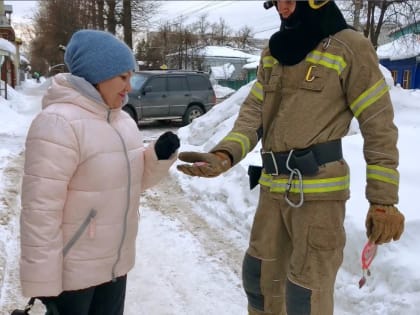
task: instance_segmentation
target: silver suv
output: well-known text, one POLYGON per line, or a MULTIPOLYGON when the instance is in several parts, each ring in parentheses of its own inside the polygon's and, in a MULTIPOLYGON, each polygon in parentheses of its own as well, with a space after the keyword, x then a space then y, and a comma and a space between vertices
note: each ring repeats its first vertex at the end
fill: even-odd
POLYGON ((215 105, 216 101, 216 96, 210 81, 208 75, 202 72, 191 71, 154 70, 150 71, 140 71, 133 73, 131 80, 132 91, 128 94, 129 100, 123 109, 137 122, 145 120, 166 120, 181 119, 184 125, 191 123, 193 119, 197 118, 205 113, 215 105))

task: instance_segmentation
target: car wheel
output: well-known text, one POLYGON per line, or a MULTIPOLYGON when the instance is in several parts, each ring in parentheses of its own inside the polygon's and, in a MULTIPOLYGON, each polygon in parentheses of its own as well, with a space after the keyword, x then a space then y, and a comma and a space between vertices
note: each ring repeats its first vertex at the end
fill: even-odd
POLYGON ((136 115, 133 108, 128 106, 124 106, 123 109, 124 111, 128 113, 133 120, 137 123, 137 120, 136 115))
POLYGON ((183 121, 184 125, 190 124, 193 120, 199 117, 204 114, 204 111, 200 106, 196 105, 191 105, 193 106, 188 107, 185 113, 184 112, 183 121))

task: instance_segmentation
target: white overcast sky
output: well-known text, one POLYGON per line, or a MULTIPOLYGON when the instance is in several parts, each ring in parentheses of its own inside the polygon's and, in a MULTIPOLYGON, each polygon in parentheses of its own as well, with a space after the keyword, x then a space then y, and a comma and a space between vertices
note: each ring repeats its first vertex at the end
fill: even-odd
POLYGON ((31 0, 33 1, 12 0, 13 1, 7 0, 3 2, 5 3, 4 4, 13 6, 12 21, 17 20, 15 21, 28 20, 33 14, 33 12, 36 7, 37 3, 37 1, 31 0))
POLYGON ((161 20, 170 18, 174 20, 181 19, 187 24, 196 21, 202 14, 207 14, 209 22, 218 22, 220 18, 224 19, 228 26, 236 31, 245 26, 250 27, 255 33, 255 37, 260 38, 267 38, 279 28, 280 22, 277 11, 273 9, 267 10, 263 9, 263 1, 257 1, 165 1, 161 8, 162 14, 161 20))
MULTIPOLYGON (((247 26, 251 28, 256 38, 269 38, 271 34, 279 28, 280 21, 278 17, 277 13, 274 9, 266 10, 263 7, 263 1, 260 0, 256 1, 155 1, 161 3, 160 14, 153 19, 157 23, 161 21, 171 21, 176 22, 180 20, 185 24, 189 24, 197 20, 202 14, 207 14, 209 22, 218 22, 220 18, 223 18, 228 26, 234 30, 238 30, 245 26, 247 26)), ((19 22, 23 20, 29 20, 37 6, 37 1, 6 0, 5 3, 13 6, 12 21, 19 22)))

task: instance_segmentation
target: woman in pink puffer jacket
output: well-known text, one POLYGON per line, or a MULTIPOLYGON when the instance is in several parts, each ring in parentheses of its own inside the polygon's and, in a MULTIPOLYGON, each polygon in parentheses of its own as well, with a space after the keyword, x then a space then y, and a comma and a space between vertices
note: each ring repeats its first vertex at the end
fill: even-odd
POLYGON ((135 60, 131 51, 125 44, 110 34, 102 31, 82 30, 73 35, 66 49, 65 61, 71 73, 55 75, 43 99, 43 111, 34 119, 27 136, 22 194, 21 233, 21 285, 24 296, 39 296, 51 313, 68 314, 123 314, 127 273, 135 264, 135 243, 138 226, 140 193, 155 184, 164 177, 175 160, 179 141, 177 136, 171 133, 164 133, 155 144, 144 147, 141 135, 135 123, 121 108, 127 100, 127 94, 131 89, 130 81, 131 73, 135 68, 135 60))

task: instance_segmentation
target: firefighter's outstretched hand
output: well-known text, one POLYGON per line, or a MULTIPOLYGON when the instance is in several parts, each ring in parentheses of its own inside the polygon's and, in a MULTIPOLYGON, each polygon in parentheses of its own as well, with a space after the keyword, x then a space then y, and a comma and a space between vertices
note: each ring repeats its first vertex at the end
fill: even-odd
POLYGON ((372 204, 369 209, 367 215, 365 225, 366 223, 366 228, 367 236, 371 242, 379 245, 385 243, 389 242, 392 240, 398 240, 403 232, 404 228, 404 216, 395 206, 391 205, 382 205, 372 204))
POLYGON ((228 170, 231 166, 231 161, 228 155, 223 152, 218 151, 213 153, 186 152, 181 152, 178 157, 182 161, 186 162, 191 164, 181 164, 177 166, 178 170, 186 174, 191 176, 208 177, 215 177, 228 170))

